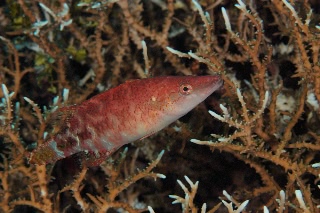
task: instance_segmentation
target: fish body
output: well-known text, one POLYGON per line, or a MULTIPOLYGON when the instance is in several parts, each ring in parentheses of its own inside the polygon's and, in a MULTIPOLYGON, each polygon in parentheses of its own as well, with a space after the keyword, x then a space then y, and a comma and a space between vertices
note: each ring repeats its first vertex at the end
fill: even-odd
POLYGON ((51 163, 63 158, 65 158, 77 153, 83 153, 87 166, 92 166, 99 165, 103 160, 120 147, 126 144, 148 136, 162 129, 184 115, 205 99, 222 85, 222 79, 218 76, 167 76, 136 80, 132 80, 95 96, 78 105, 60 108, 58 112, 61 114, 61 121, 58 125, 58 131, 41 145, 31 152, 29 158, 29 162, 35 164, 42 164, 51 163))

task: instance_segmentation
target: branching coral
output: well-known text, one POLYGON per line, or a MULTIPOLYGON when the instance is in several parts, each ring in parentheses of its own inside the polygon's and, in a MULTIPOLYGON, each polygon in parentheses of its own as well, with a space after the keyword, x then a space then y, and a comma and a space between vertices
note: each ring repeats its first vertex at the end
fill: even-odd
MULTIPOLYGON (((320 170, 312 168, 312 163, 307 163, 305 158, 295 162, 297 158, 292 146, 288 147, 288 143, 295 144, 307 143, 298 139, 294 134, 293 128, 301 118, 305 108, 305 104, 308 90, 317 93, 316 84, 313 78, 302 78, 300 82, 301 88, 297 94, 298 98, 298 102, 295 110, 291 113, 284 129, 280 128, 282 124, 276 124, 276 120, 280 120, 282 115, 275 113, 275 106, 279 100, 275 98, 280 92, 275 90, 270 105, 270 113, 264 116, 261 115, 265 110, 268 100, 268 91, 264 96, 261 94, 268 86, 263 79, 267 77, 265 64, 270 62, 270 58, 262 61, 258 58, 259 49, 262 42, 262 22, 256 13, 252 13, 246 9, 247 6, 240 0, 239 0, 237 6, 242 12, 252 23, 255 28, 256 37, 252 44, 232 31, 229 18, 225 9, 222 9, 227 31, 231 34, 231 41, 239 44, 248 54, 249 59, 256 70, 252 77, 253 81, 253 87, 250 87, 252 95, 259 97, 256 102, 262 105, 261 109, 253 109, 250 117, 248 107, 253 108, 249 103, 245 103, 239 89, 237 89, 237 95, 241 106, 240 117, 236 116, 232 118, 231 114, 225 106, 220 105, 223 116, 218 115, 215 112, 209 111, 212 116, 221 121, 236 129, 230 136, 226 137, 218 135, 211 135, 218 138, 221 143, 192 139, 191 142, 230 152, 241 157, 240 155, 255 158, 261 158, 283 167, 285 171, 288 171, 288 179, 287 190, 290 194, 293 189, 291 185, 296 183, 302 190, 307 201, 307 207, 302 205, 299 198, 300 207, 306 211, 317 212, 316 207, 312 199, 312 187, 303 185, 303 176, 307 173, 317 176, 320 170), (275 135, 277 142, 269 151, 267 147, 270 140, 275 135), (269 128, 266 121, 273 121, 270 126, 273 131, 268 132, 269 128), (235 143, 231 141, 239 141, 235 143)), ((294 26, 293 35, 296 39, 297 51, 295 60, 300 60, 300 63, 292 61, 297 67, 297 73, 306 75, 311 70, 315 71, 319 68, 318 61, 319 60, 317 47, 320 43, 316 42, 310 45, 312 50, 311 53, 316 55, 312 60, 307 57, 305 53, 307 47, 302 45, 301 39, 304 34, 309 34, 309 28, 310 18, 312 11, 308 14, 305 24, 303 24, 292 6, 284 0, 283 3, 277 2, 276 6, 284 4, 289 10, 294 20, 290 22, 294 26), (312 70, 312 66, 317 68, 312 70)), ((268 190, 276 192, 278 187, 271 181, 266 181, 264 172, 261 176, 267 186, 268 190)), ((318 40, 318 34, 312 34, 310 40, 318 40)), ((317 139, 315 143, 319 146, 317 139)), ((257 191, 258 194, 263 193, 257 191)), ((315 147, 314 151, 318 150, 315 147)))
MULTIPOLYGON (((317 176, 320 170, 312 168, 312 163, 307 163, 305 159, 300 159, 299 162, 295 162, 297 158, 296 151, 289 147, 289 143, 296 145, 307 142, 299 140, 294 134, 294 127, 302 117, 305 107, 308 90, 317 93, 315 77, 306 78, 306 76, 299 81, 301 87, 297 94, 298 100, 297 106, 295 106, 284 125, 276 122, 283 122, 281 113, 277 113, 275 107, 280 100, 276 98, 281 91, 272 91, 272 100, 269 101, 270 109, 270 114, 263 115, 267 106, 270 92, 265 90, 273 86, 268 83, 267 66, 271 61, 271 48, 266 49, 270 52, 261 59, 260 51, 267 38, 262 34, 263 30, 262 20, 250 5, 246 5, 240 0, 236 6, 253 25, 254 35, 253 41, 248 41, 243 32, 239 34, 233 32, 229 18, 225 8, 221 8, 227 30, 230 35, 230 43, 239 44, 239 48, 242 55, 241 60, 245 59, 249 59, 254 69, 252 76, 252 83, 246 82, 250 90, 248 96, 257 104, 245 102, 236 83, 231 83, 231 87, 236 88, 236 92, 240 105, 240 110, 234 109, 236 113, 230 113, 227 107, 220 105, 223 117, 212 111, 208 111, 211 115, 222 122, 224 122, 235 129, 232 134, 226 137, 220 135, 212 134, 219 141, 202 141, 194 139, 190 141, 202 145, 206 145, 214 149, 230 152, 241 159, 242 156, 253 159, 260 158, 281 166, 288 172, 288 179, 287 190, 290 194, 295 189, 291 187, 294 184, 301 188, 307 201, 307 206, 302 206, 299 200, 300 206, 305 211, 317 212, 316 207, 312 199, 312 193, 313 189, 303 184, 303 176, 310 174, 317 176), (276 144, 267 144, 271 140, 277 140, 276 144), (272 121, 270 127, 266 125, 268 121, 272 121), (262 106, 258 110, 255 105, 262 106), (248 55, 243 55, 245 51, 248 55), (249 7, 252 11, 246 9, 249 7)), ((311 70, 318 74, 319 64, 318 48, 319 44, 319 34, 309 34, 309 26, 312 9, 308 15, 304 24, 302 23, 295 10, 290 3, 285 1, 281 2, 274 2, 276 7, 280 5, 282 10, 287 10, 282 6, 286 6, 290 14, 295 19, 288 18, 293 28, 293 37, 296 37, 296 56, 292 63, 296 64, 297 69, 295 77, 308 74, 311 70), (303 45, 301 39, 305 35, 309 35, 309 39, 311 48, 311 54, 315 54, 310 61, 306 53, 307 46, 303 45)), ((262 172, 261 177, 264 183, 267 187, 263 190, 258 189, 253 193, 257 196, 268 191, 275 194, 279 187, 271 179, 264 176, 268 173, 262 168, 263 164, 259 166, 247 160, 243 160, 247 163, 253 166, 258 172, 262 172)), ((186 57, 190 56, 216 70, 214 61, 201 53, 196 54, 192 53, 186 54, 170 49, 174 53, 182 57, 186 57)), ((208 19, 204 18, 202 8, 196 6, 207 28, 208 26, 208 19)), ((310 150, 311 153, 316 151, 319 144, 315 137, 316 148, 310 150)), ((319 132, 314 133, 308 133, 315 136, 319 132)))
POLYGON ((146 211, 163 212, 214 212, 224 211, 261 212, 318 212, 320 199, 319 182, 320 118, 319 114, 320 86, 319 50, 320 44, 320 7, 318 1, 273 0, 269 1, 201 0, 184 1, 162 0, 47 1, 8 0, 0 4, 0 98, 0 155, 0 211, 25 212, 31 211, 60 212, 109 212, 120 211, 137 212, 146 211), (29 165, 25 159, 26 153, 42 142, 59 127, 53 113, 58 107, 79 103, 98 93, 115 86, 129 79, 163 75, 191 75, 220 74, 224 80, 224 88, 186 116, 165 130, 129 147, 125 158, 120 150, 98 168, 79 168, 73 158, 58 162, 54 165, 40 166, 29 165), (182 206, 167 204, 173 201, 167 195, 180 194, 180 187, 189 198, 176 196, 182 206), (175 181, 185 177, 192 190, 175 181), (160 162, 155 153, 164 149, 168 150, 160 162), (147 177, 163 177, 160 173, 166 176, 165 180, 149 181, 147 177), (228 201, 223 206, 219 196, 228 201), (63 98, 53 98, 60 94, 65 94, 63 98), (190 180, 199 180, 199 186, 190 180), (156 166, 156 173, 150 172, 156 166))

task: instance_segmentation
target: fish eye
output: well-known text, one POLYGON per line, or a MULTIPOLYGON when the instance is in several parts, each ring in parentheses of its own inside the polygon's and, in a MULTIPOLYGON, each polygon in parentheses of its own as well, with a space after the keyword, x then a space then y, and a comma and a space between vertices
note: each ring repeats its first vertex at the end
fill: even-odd
POLYGON ((180 94, 184 95, 188 95, 191 94, 192 90, 193 90, 191 85, 189 84, 184 84, 180 85, 180 86, 179 90, 180 94))

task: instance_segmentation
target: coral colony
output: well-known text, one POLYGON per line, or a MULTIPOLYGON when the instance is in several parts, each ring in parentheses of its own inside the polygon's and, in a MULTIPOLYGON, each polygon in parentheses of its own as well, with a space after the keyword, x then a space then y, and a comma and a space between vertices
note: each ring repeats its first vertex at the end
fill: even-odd
POLYGON ((305 1, 281 0, 262 1, 256 0, 104 0, 98 1, 34 0, 8 0, 0 2, 0 212, 146 212, 155 213, 188 212, 197 213, 296 212, 315 213, 320 211, 320 68, 319 64, 320 30, 320 2, 315 0, 305 1))

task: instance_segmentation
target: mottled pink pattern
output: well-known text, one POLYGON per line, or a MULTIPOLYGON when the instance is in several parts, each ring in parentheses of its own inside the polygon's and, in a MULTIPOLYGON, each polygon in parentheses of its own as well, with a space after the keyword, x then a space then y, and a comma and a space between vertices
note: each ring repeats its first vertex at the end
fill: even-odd
POLYGON ((30 158, 31 163, 41 164, 53 162, 79 152, 84 152, 86 157, 83 159, 89 166, 99 164, 110 154, 123 145, 157 132, 163 128, 176 120, 188 112, 223 84, 219 76, 190 76, 178 77, 168 76, 153 78, 129 81, 105 92, 99 94, 77 106, 67 107, 61 109, 61 113, 68 113, 60 131, 31 153, 30 158))

